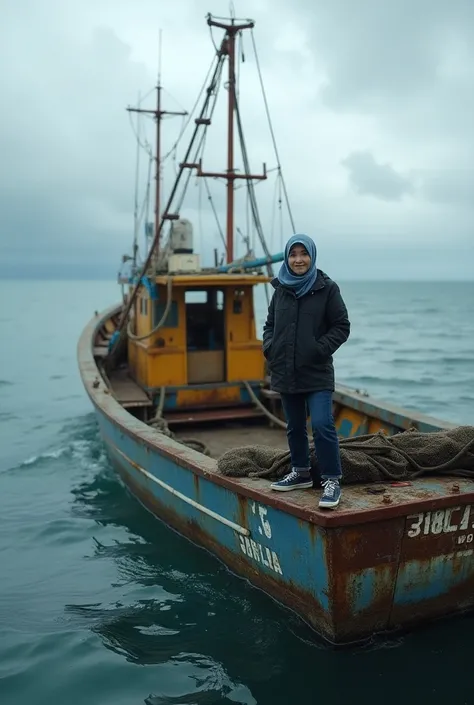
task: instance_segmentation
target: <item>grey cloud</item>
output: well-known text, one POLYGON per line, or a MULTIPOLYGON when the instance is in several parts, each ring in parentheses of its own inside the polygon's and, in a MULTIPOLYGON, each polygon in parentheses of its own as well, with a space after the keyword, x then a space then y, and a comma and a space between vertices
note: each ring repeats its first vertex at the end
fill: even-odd
MULTIPOLYGON (((468 22, 474 3, 379 0, 334 0, 314 6, 300 0, 300 17, 285 2, 278 15, 268 0, 242 0, 237 9, 241 16, 255 16, 257 41, 274 125, 297 228, 315 235, 323 259, 337 242, 333 261, 337 273, 341 250, 357 233, 360 253, 370 276, 368 252, 375 237, 383 240, 396 229, 401 243, 409 237, 421 247, 436 229, 444 234, 448 222, 459 241, 472 237, 473 213, 457 206, 469 199, 468 181, 456 185, 454 177, 446 177, 460 153, 468 165, 473 141, 474 99, 468 61, 472 45, 459 42, 474 26, 468 22), (307 30, 318 68, 324 67, 329 82, 320 96, 303 39, 307 30), (375 117, 369 131, 359 136, 351 126, 352 115, 375 117), (340 160, 347 154, 345 165, 354 191, 340 189, 340 160), (376 198, 357 198, 358 193, 372 193, 376 198), (372 156, 384 154, 384 165, 372 156), (439 161, 432 156, 441 144, 439 161)), ((192 106, 213 53, 205 18, 209 0, 180 0, 180 11, 152 0, 84 0, 79 6, 58 0, 25 0, 3 7, 0 29, 0 74, 3 102, 0 121, 0 274, 15 267, 25 272, 55 271, 67 267, 69 272, 117 271, 122 253, 130 250, 133 227, 135 144, 125 107, 155 83, 158 29, 164 27, 163 77, 166 89, 187 109, 192 106)), ((262 160, 274 167, 270 138, 263 131, 265 116, 249 38, 244 38, 246 61, 242 68, 242 110, 252 171, 260 173, 262 160)), ((210 252, 220 243, 206 194, 192 177, 184 215, 193 219, 197 248, 210 252)), ((209 135, 203 166, 210 171, 225 169, 225 93, 221 91, 217 118, 209 135)), ((273 178, 257 188, 266 235, 272 233, 274 185, 273 178)), ((209 183, 222 225, 225 193, 222 183, 209 183)), ((164 122, 164 142, 167 149, 180 131, 180 119, 164 122)), ((245 224, 248 209, 243 188, 236 196, 238 225, 245 224)), ((291 232, 287 216, 281 233, 275 217, 275 251, 291 232)), ((172 159, 165 169, 165 195, 174 172, 172 159)), ((140 199, 143 195, 147 162, 142 155, 140 199)), ((170 109, 180 109, 167 93, 166 102, 170 109)), ((147 135, 153 140, 153 123, 147 120, 147 135)), ((149 95, 146 106, 153 105, 154 94, 149 95)))
MULTIPOLYGON (((328 83, 325 89, 325 99, 334 106, 350 108, 356 106, 370 110, 378 103, 381 108, 381 99, 407 99, 430 90, 439 82, 441 69, 446 62, 448 54, 465 42, 470 56, 473 56, 471 42, 474 35, 474 4, 469 0, 454 0, 448 3, 443 0, 384 0, 359 0, 356 4, 344 0, 334 0, 326 4, 321 4, 311 12, 310 33, 313 49, 327 72, 328 83)), ((301 2, 302 11, 307 12, 307 6, 301 2)))
POLYGON ((425 171, 418 175, 418 179, 420 184, 420 192, 424 198, 436 204, 451 204, 457 206, 466 206, 470 208, 474 208, 474 167, 451 169, 448 168, 437 171, 425 171))
POLYGON ((348 170, 350 183, 355 192, 362 195, 370 195, 388 201, 398 201, 405 195, 413 193, 413 185, 410 179, 400 174, 389 164, 377 163, 373 155, 367 151, 357 151, 352 153, 341 162, 348 170))
MULTIPOLYGON (((3 113, 0 119, 0 147, 3 163, 10 165, 1 172, 1 226, 0 260, 16 259, 15 246, 23 246, 23 258, 62 260, 66 251, 74 261, 93 261, 110 247, 112 258, 132 229, 130 214, 133 207, 133 173, 123 166, 133 163, 133 142, 123 107, 147 77, 144 67, 130 60, 130 49, 107 28, 97 29, 90 41, 83 43, 72 39, 66 43, 60 35, 46 28, 32 37, 35 28, 30 26, 23 39, 31 39, 31 52, 37 57, 19 83, 14 74, 16 52, 5 50, 12 73, 8 96, 10 104, 15 106, 15 115, 3 113)), ((9 28, 19 40, 18 26, 9 28)))
MULTIPOLYGON (((0 260, 4 269, 14 265, 21 268, 31 260, 37 268, 52 263, 60 265, 68 262, 90 268, 101 262, 112 262, 115 269, 123 252, 130 250, 133 229, 135 141, 125 106, 136 101, 138 90, 152 89, 145 106, 154 106, 154 71, 137 60, 131 46, 105 25, 99 11, 96 28, 91 32, 75 30, 73 17, 68 18, 61 3, 51 0, 41 6, 27 0, 23 5, 10 6, 0 29, 0 63, 8 68, 3 74, 5 110, 0 113, 0 149, 3 164, 9 164, 0 174, 0 260)), ((195 23, 184 29, 182 48, 169 46, 169 35, 165 35, 169 50, 164 57, 164 75, 167 88, 164 99, 169 110, 181 109, 172 96, 178 95, 185 108, 191 108, 214 53, 205 20, 205 2, 189 4, 195 23), (207 49, 205 64, 190 61, 195 47, 186 42, 190 33, 195 36, 197 48, 204 41, 207 49), (181 64, 171 68, 169 52, 177 54, 181 64)), ((215 216, 210 212, 206 190, 197 188, 192 177, 182 215, 192 215, 198 241, 202 231, 216 233, 215 216)), ((207 149, 203 165, 206 170, 225 170, 225 124, 219 115, 207 149)), ((145 22, 148 11, 154 14, 156 29, 150 42, 153 53, 157 53, 159 19, 154 3, 145 3, 130 12, 130 23, 137 22, 135 32, 140 34, 140 22, 145 22)), ((169 148, 181 129, 181 118, 165 120, 163 128, 164 149, 169 148)), ((210 181, 209 186, 222 225, 225 196, 223 184, 210 181)), ((166 165, 163 199, 167 197, 176 166, 171 156, 166 165)), ((144 196, 148 157, 141 153, 140 201, 144 196)), ((118 4, 104 1, 97 5, 112 21, 118 4)), ((151 120, 143 120, 149 141, 154 145, 154 127, 151 120)), ((96 2, 84 2, 84 15, 96 12, 96 2)), ((180 145, 178 160, 193 127, 192 123, 180 145)), ((237 206, 242 208, 243 199, 240 192, 236 197, 237 206)), ((220 244, 220 238, 214 238, 208 249, 220 244)), ((120 3, 122 13, 127 13, 127 3, 120 3)), ((250 155, 256 172, 261 168, 250 155)), ((224 90, 219 101, 222 107, 224 90)))

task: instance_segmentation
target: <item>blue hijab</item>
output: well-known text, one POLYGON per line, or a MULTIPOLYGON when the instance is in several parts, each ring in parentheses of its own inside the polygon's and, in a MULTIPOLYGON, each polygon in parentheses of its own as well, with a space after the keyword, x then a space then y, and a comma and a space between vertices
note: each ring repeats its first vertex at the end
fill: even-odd
POLYGON ((288 241, 285 246, 284 259, 278 274, 278 279, 281 284, 290 288, 294 291, 297 298, 303 296, 311 290, 317 278, 317 269, 316 265, 317 255, 317 250, 314 241, 308 236, 304 234, 294 234, 288 241), (306 273, 302 275, 297 275, 293 273, 288 264, 288 258, 291 247, 296 244, 303 245, 307 251, 311 259, 310 267, 306 273))

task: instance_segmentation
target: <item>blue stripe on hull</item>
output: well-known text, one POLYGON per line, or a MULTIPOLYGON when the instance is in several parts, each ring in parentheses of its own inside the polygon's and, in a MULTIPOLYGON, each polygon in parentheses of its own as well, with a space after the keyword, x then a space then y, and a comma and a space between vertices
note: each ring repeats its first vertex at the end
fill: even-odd
POLYGON ((414 518, 399 517, 373 523, 355 524, 335 529, 321 527, 282 511, 237 494, 201 475, 197 475, 166 456, 153 451, 134 437, 126 434, 98 410, 97 414, 102 435, 111 460, 134 495, 153 513, 195 543, 208 549, 234 571, 304 617, 328 641, 340 643, 366 638, 371 634, 473 606, 474 559, 472 550, 457 551, 455 555, 430 547, 415 561, 411 561, 410 548, 415 545, 405 536, 414 518))
POLYGON ((311 532, 307 524, 290 515, 236 494, 176 464, 168 458, 151 453, 145 446, 123 433, 111 422, 99 414, 101 432, 111 460, 133 492, 156 516, 160 517, 194 542, 208 548, 238 573, 243 575, 287 605, 307 614, 309 622, 322 634, 332 637, 328 596, 329 592, 326 555, 326 531, 313 526, 311 532), (166 488, 163 484, 178 492, 194 504, 189 503, 166 488), (219 517, 211 516, 204 510, 209 510, 219 517))

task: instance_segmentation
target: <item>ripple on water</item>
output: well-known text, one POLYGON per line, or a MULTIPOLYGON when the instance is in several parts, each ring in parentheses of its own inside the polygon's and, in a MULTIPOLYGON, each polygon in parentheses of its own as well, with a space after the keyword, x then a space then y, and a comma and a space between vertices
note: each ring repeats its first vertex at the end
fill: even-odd
MULTIPOLYGON (((63 330, 51 357, 41 358, 43 381, 66 374, 60 385, 51 380, 47 407, 43 393, 29 415, 11 406, 27 423, 19 426, 11 415, 1 416, 11 444, 21 444, 21 454, 9 462, 10 472, 2 475, 0 565, 8 567, 0 575, 0 652, 1 704, 142 705, 245 703, 264 705, 288 705, 319 700, 336 704, 351 702, 378 703, 381 691, 386 705, 406 700, 406 683, 414 700, 440 705, 453 700, 453 677, 459 702, 470 702, 472 685, 463 665, 472 634, 472 622, 467 617, 451 628, 438 626, 426 636, 421 633, 359 652, 331 652, 294 616, 228 572, 220 563, 155 520, 130 496, 111 471, 102 446, 93 414, 67 419, 57 434, 64 408, 74 414, 77 404, 54 401, 54 396, 71 399, 80 392, 70 379, 77 375, 75 359, 62 354, 63 330), (37 424, 38 437, 28 446, 24 439, 37 424), (430 670, 430 682, 419 678, 420 669, 430 670), (58 423, 48 435, 47 429, 60 415, 58 423)), ((472 418, 472 327, 469 316, 440 321, 434 313, 421 316, 401 294, 392 295, 393 303, 378 292, 352 298, 348 307, 354 311, 354 335, 338 354, 337 373, 342 384, 351 379, 378 397, 419 410, 440 408, 448 417, 472 418)), ((439 302, 431 294, 417 303, 418 310, 434 308, 439 302)), ((16 393, 4 388, 2 397, 16 393)))

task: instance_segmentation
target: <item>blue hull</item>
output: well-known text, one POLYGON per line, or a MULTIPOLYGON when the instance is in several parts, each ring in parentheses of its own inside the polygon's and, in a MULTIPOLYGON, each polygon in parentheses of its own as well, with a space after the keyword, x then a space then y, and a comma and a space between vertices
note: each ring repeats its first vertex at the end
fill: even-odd
MULTIPOLYGON (((130 490, 151 512, 194 542, 210 550, 234 571, 301 615, 321 636, 333 643, 351 642, 369 637, 374 634, 473 606, 474 565, 471 533, 460 530, 467 505, 432 512, 431 534, 425 535, 424 554, 428 548, 431 555, 420 556, 421 541, 416 533, 423 537, 425 519, 419 520, 418 514, 334 528, 319 526, 262 502, 236 493, 162 455, 155 453, 121 429, 99 412, 98 416, 101 433, 111 461, 130 490), (449 516, 457 530, 439 532, 434 520, 444 526, 449 516), (448 552, 446 544, 455 532, 458 545, 457 552, 448 552)), ((469 515, 470 528, 474 517, 474 509, 469 515)))
POLYGON ((79 364, 85 387, 95 407, 101 435, 112 463, 131 492, 155 515, 195 543, 208 549, 236 573, 295 611, 323 637, 333 643, 343 644, 367 638, 378 632, 409 626, 474 607, 474 485, 470 480, 442 478, 417 480, 411 488, 390 488, 391 503, 385 503, 381 497, 366 492, 364 486, 344 488, 344 503, 335 513, 317 510, 317 494, 311 491, 294 492, 284 496, 270 491, 266 481, 222 477, 217 473, 215 461, 161 435, 122 408, 99 377, 92 344, 98 323, 92 322, 84 332, 79 345, 79 364))
POLYGON ((297 518, 274 508, 236 494, 201 475, 195 474, 169 459, 152 453, 137 441, 123 433, 113 424, 98 412, 100 429, 110 460, 130 490, 151 512, 194 542, 207 548, 236 572, 303 614, 308 622, 329 636, 331 632, 328 595, 329 587, 325 556, 324 532, 311 530, 297 518))

